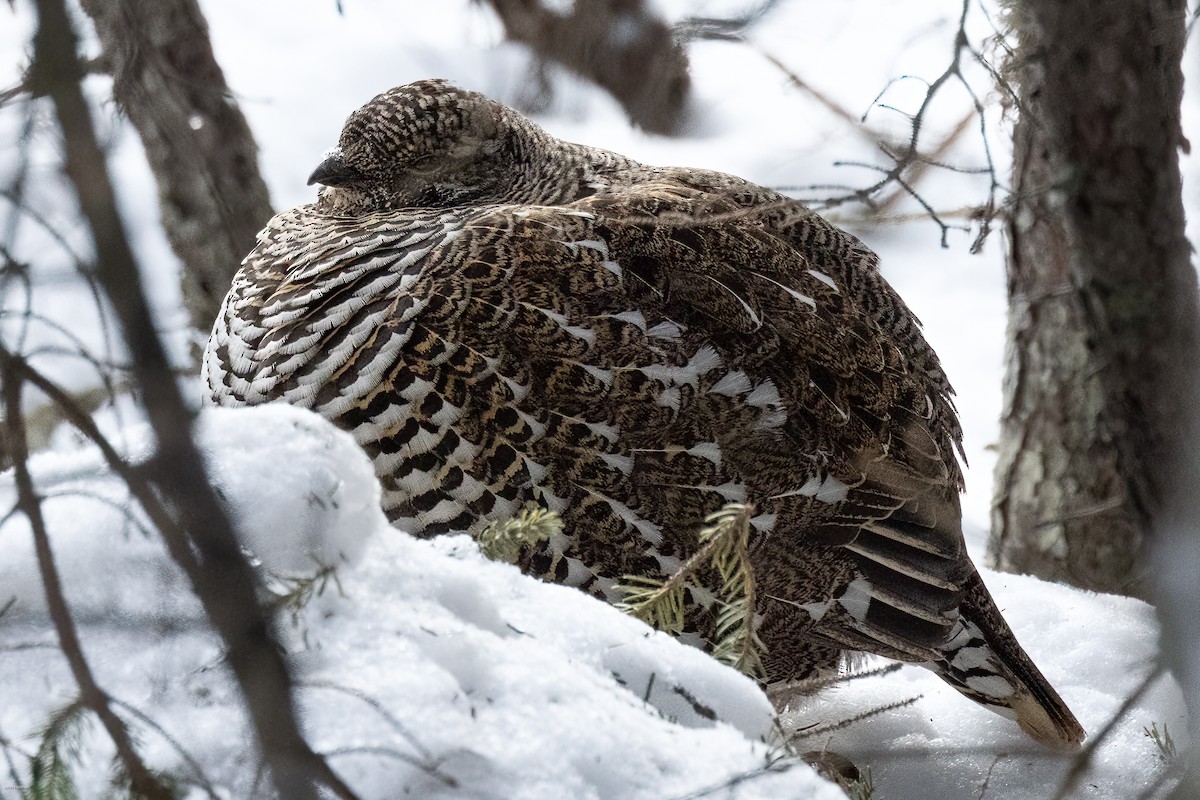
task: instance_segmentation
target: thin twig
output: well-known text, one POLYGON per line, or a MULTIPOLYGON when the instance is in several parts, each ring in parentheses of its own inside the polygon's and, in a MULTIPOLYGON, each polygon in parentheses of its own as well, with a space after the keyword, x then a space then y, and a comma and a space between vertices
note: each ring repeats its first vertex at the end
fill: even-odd
POLYGON ((1053 800, 1063 800, 1074 787, 1077 781, 1089 767, 1096 752, 1131 708, 1165 672, 1165 666, 1160 661, 1126 698, 1103 728, 1095 734, 1074 759, 1071 768, 1064 778, 1053 800))
POLYGON ((157 733, 173 748, 191 769, 199 785, 208 795, 213 800, 220 800, 218 793, 204 772, 202 767, 195 759, 174 737, 152 718, 131 704, 112 697, 111 702, 123 708, 157 733))
POLYGON ((51 97, 63 136, 67 174, 74 185, 97 258, 97 275, 119 318, 157 446, 154 483, 170 505, 170 520, 159 530, 170 554, 186 573, 209 618, 223 642, 278 795, 289 800, 318 800, 315 780, 344 800, 356 798, 353 792, 311 748, 301 734, 293 702, 290 677, 272 631, 257 604, 255 575, 243 556, 231 524, 215 494, 191 438, 191 421, 157 334, 136 263, 117 205, 107 166, 82 89, 77 37, 63 0, 35 0, 40 25, 34 38, 35 57, 31 76, 36 89, 51 97))
MULTIPOLYGON (((941 162, 976 118, 978 112, 972 108, 935 147, 928 155, 924 155, 912 163, 908 180, 913 186, 927 173, 930 166, 934 166, 952 171, 963 171, 958 168, 941 162)), ((885 216, 907 193, 902 190, 896 190, 878 202, 877 213, 885 216)))
POLYGON ((55 563, 41 506, 28 466, 28 454, 21 403, 21 393, 24 382, 19 379, 8 352, 0 350, 0 373, 2 377, 6 425, 7 451, 12 459, 19 507, 28 519, 34 540, 36 556, 49 611, 63 652, 86 705, 98 717, 113 743, 120 761, 135 791, 149 800, 171 800, 171 793, 146 766, 136 752, 127 728, 112 710, 107 693, 99 686, 86 659, 64 595, 61 579, 55 563))
POLYGON ((419 759, 390 747, 374 745, 358 745, 358 746, 338 748, 326 751, 323 755, 327 758, 348 755, 360 755, 364 754, 388 757, 425 771, 433 778, 451 790, 460 788, 459 782, 452 776, 442 774, 419 759))
POLYGON ((776 68, 783 73, 793 87, 808 95, 835 116, 843 121, 853 130, 858 133, 872 145, 878 147, 883 146, 887 141, 885 136, 870 129, 860 116, 854 114, 821 91, 814 87, 772 54, 756 46, 751 47, 776 68))
POLYGON ((420 740, 405 727, 398 718, 387 709, 376 699, 359 690, 326 681, 308 681, 296 684, 299 688, 314 689, 322 689, 342 693, 359 700, 369 706, 391 726, 418 754, 423 761, 422 767, 436 773, 436 767, 434 755, 422 744, 420 740))
MULTIPOLYGON (((832 676, 808 678, 779 684, 768 688, 767 693, 775 706, 779 707, 781 703, 789 703, 793 698, 811 695, 835 685, 843 685, 866 678, 883 676, 900 670, 905 665, 900 663, 890 663, 868 669, 832 676)), ((768 594, 769 599, 791 604, 791 601, 768 594)))
MULTIPOLYGON (((33 367, 23 358, 12 353, 0 344, 0 358, 13 375, 39 389, 50 401, 58 406, 64 419, 97 447, 109 468, 123 481, 142 506, 153 524, 161 530, 165 526, 174 526, 174 521, 144 472, 128 463, 104 435, 92 419, 79 407, 70 394, 33 367)), ((188 549, 181 556, 188 562, 181 565, 186 572, 200 568, 188 549)))
POLYGON ((970 251, 978 252, 990 231, 998 210, 997 196, 1004 191, 997 175, 988 139, 985 108, 964 73, 964 53, 995 77, 995 73, 982 54, 971 45, 966 33, 966 21, 972 0, 963 0, 950 63, 938 77, 926 84, 925 95, 917 111, 907 117, 910 128, 908 141, 897 146, 865 125, 871 109, 877 108, 899 111, 881 101, 893 84, 910 76, 891 80, 869 106, 867 114, 858 119, 811 86, 770 54, 758 51, 787 76, 792 85, 809 95, 877 147, 890 162, 890 167, 851 161, 835 162, 835 166, 857 166, 880 173, 879 179, 865 187, 818 185, 775 188, 779 191, 810 192, 833 190, 841 194, 812 197, 801 195, 799 199, 820 209, 827 209, 850 203, 864 204, 874 215, 886 213, 905 197, 912 197, 939 228, 943 247, 948 246, 948 233, 955 229, 970 230, 970 226, 953 225, 916 191, 916 182, 932 167, 967 173, 979 173, 989 176, 990 183, 985 201, 969 215, 969 220, 980 225, 970 251), (920 144, 928 112, 935 98, 953 80, 961 84, 972 100, 973 108, 934 148, 928 156, 921 153, 920 144), (977 169, 962 169, 944 163, 943 158, 969 127, 972 120, 978 120, 987 165, 977 169), (890 186, 897 187, 880 200, 879 195, 890 186))
POLYGON ((995 768, 1001 759, 1008 755, 1005 753, 997 753, 990 763, 989 767, 980 787, 976 800, 984 800, 984 797, 989 787, 993 772, 995 768))
POLYGON ((888 712, 906 707, 922 699, 923 695, 917 695, 908 698, 872 708, 848 718, 833 722, 819 723, 807 728, 796 730, 789 736, 787 744, 790 746, 795 742, 840 730, 862 721, 888 712))

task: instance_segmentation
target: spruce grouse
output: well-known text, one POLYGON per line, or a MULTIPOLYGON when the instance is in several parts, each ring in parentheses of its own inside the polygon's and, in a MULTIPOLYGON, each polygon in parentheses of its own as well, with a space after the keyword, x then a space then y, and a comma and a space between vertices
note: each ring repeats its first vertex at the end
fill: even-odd
MULTIPOLYGON (((614 582, 626 575, 668 577, 694 550, 706 516, 735 500, 752 506, 751 568, 757 584, 756 621, 767 682, 798 680, 835 670, 844 652, 863 651, 928 666, 965 695, 1006 716, 1043 742, 1074 744, 1086 734, 1016 641, 966 553, 960 526, 960 431, 947 379, 913 315, 879 273, 875 253, 798 202, 734 176, 697 169, 650 167, 608 151, 560 141, 504 105, 437 79, 405 85, 377 96, 349 117, 338 142, 308 181, 323 184, 318 200, 272 218, 234 280, 204 355, 204 375, 211 401, 225 406, 284 401, 315 410, 353 434, 373 459, 390 520, 414 534, 432 535, 510 516, 531 501, 562 514, 564 531, 521 557, 525 571, 615 600, 614 582)), ((685 596, 688 633, 700 643, 712 640, 713 594, 693 585, 685 596)))

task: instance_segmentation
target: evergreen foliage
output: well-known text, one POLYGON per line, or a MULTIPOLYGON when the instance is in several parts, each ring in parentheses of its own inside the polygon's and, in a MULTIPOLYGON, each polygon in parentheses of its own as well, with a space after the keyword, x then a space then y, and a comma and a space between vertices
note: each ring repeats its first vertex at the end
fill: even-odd
POLYGON ((72 765, 77 763, 80 758, 87 708, 82 698, 77 698, 51 714, 46 724, 38 733, 38 746, 30 764, 30 783, 21 793, 22 800, 76 800, 78 794, 72 773, 72 765))
POLYGON ((514 516, 505 520, 491 522, 475 537, 482 551, 489 559, 516 564, 522 548, 535 546, 550 539, 562 531, 562 521, 557 513, 530 501, 514 516))
POLYGON ((730 503, 706 518, 705 525, 698 533, 699 549, 666 581, 629 574, 615 588, 625 596, 618 607, 661 630, 676 635, 683 631, 685 619, 685 593, 689 586, 696 586, 712 593, 719 605, 712 653, 715 658, 748 674, 758 676, 763 674, 762 654, 766 650, 755 629, 757 622, 755 613, 756 585, 749 557, 750 520, 754 511, 751 505, 740 503, 730 503))

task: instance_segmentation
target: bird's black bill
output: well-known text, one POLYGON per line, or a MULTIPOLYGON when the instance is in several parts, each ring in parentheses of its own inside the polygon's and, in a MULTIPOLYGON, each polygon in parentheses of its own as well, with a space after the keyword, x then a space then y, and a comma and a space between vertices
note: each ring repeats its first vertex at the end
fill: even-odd
POLYGON ((307 185, 320 184, 327 186, 340 186, 352 182, 361 177, 360 173, 345 163, 339 155, 331 155, 322 162, 318 166, 308 178, 307 185))

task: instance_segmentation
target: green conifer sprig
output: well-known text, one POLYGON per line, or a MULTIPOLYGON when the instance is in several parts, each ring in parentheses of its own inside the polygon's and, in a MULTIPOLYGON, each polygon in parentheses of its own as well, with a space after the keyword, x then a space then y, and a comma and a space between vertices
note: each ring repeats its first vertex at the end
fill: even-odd
POLYGON ((533 547, 563 531, 563 523, 557 512, 551 511, 533 502, 528 502, 515 516, 502 521, 492 521, 475 536, 484 555, 493 560, 515 563, 518 559, 522 548, 527 545, 533 547))
POLYGON ((53 712, 46 724, 38 733, 38 748, 30 763, 30 783, 22 793, 23 800, 76 800, 78 793, 72 772, 72 765, 79 762, 85 721, 88 710, 81 697, 53 712))
POLYGON ((310 554, 311 559, 316 567, 316 571, 308 574, 291 575, 269 574, 276 584, 272 589, 272 596, 270 604, 273 608, 285 610, 290 614, 294 622, 298 622, 301 611, 314 599, 323 595, 331 582, 335 586, 340 597, 344 595, 336 570, 336 565, 326 565, 310 554))
POLYGON ((618 609, 645 622, 655 628, 672 635, 678 635, 682 632, 685 619, 684 606, 684 580, 688 574, 688 567, 694 561, 695 556, 681 567, 679 571, 665 581, 650 577, 637 575, 625 575, 614 587, 624 598, 615 604, 618 609))
POLYGON ((625 576, 615 588, 625 596, 617 607, 661 630, 676 635, 682 632, 685 620, 685 592, 688 582, 707 569, 713 570, 720 586, 708 587, 720 605, 715 630, 713 656, 748 674, 759 675, 763 673, 762 657, 765 647, 755 630, 756 587, 749 556, 750 520, 754 512, 753 506, 742 503, 730 503, 707 517, 698 537, 701 546, 678 570, 664 581, 633 575, 625 576))

